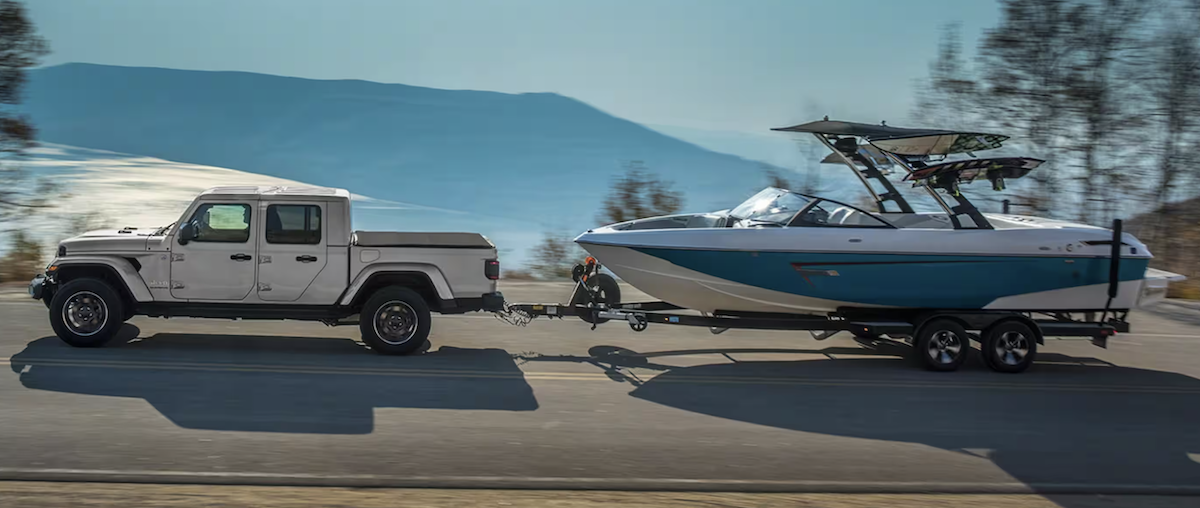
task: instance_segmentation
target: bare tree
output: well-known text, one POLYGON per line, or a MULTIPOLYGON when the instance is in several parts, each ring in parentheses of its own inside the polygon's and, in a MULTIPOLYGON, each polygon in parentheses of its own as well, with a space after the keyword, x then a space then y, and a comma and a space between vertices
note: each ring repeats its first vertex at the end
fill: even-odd
POLYGON ((765 177, 766 177, 768 186, 788 190, 797 189, 800 187, 794 185, 789 179, 776 168, 766 164, 762 164, 761 167, 763 168, 765 177))
POLYGON ((1153 102, 1153 129, 1159 141, 1157 148, 1156 177, 1150 198, 1155 217, 1148 236, 1155 241, 1165 240, 1169 216, 1172 212, 1171 199, 1175 196, 1177 188, 1186 177, 1196 175, 1194 151, 1200 129, 1200 122, 1196 118, 1200 111, 1200 32, 1195 23, 1200 19, 1200 10, 1194 5, 1173 5, 1166 12, 1166 18, 1160 21, 1164 29, 1157 39, 1152 59, 1152 68, 1147 81, 1150 97, 1153 102))
POLYGON ((45 40, 38 35, 34 26, 27 15, 24 5, 14 0, 0 0, 0 223, 29 212, 33 209, 42 206, 37 190, 26 184, 27 174, 19 168, 7 163, 34 145, 36 132, 29 118, 16 112, 14 107, 21 102, 22 89, 26 82, 26 71, 37 64, 42 56, 48 53, 48 46, 45 40))
POLYGON ((967 130, 980 127, 982 123, 978 82, 963 55, 960 24, 950 24, 943 27, 937 54, 929 66, 929 76, 918 82, 915 106, 911 116, 919 123, 931 125, 946 129, 967 130))
POLYGON ((671 214, 679 211, 683 205, 683 195, 672 189, 670 183, 658 179, 645 167, 643 161, 628 161, 623 164, 624 174, 614 182, 609 195, 604 201, 598 219, 600 223, 608 224, 648 217, 671 214))
POLYGON ((533 259, 529 264, 529 268, 532 273, 543 279, 555 279, 570 278, 574 264, 582 260, 578 247, 573 243, 568 235, 546 232, 540 243, 533 247, 531 251, 533 259))
POLYGON ((1112 218, 1116 204, 1134 166, 1120 164, 1124 151, 1111 141, 1135 133, 1141 117, 1136 106, 1135 69, 1126 66, 1133 63, 1141 43, 1139 31, 1151 4, 1143 0, 1082 1, 1070 7, 1068 27, 1072 30, 1070 44, 1077 49, 1071 60, 1065 104, 1071 118, 1078 120, 1078 127, 1071 138, 1078 140, 1069 148, 1075 153, 1082 170, 1078 176, 1084 200, 1079 208, 1079 219, 1083 222, 1108 222, 1112 218))
POLYGON ((1001 0, 1001 20, 998 26, 986 32, 979 47, 981 68, 985 69, 979 79, 980 99, 977 103, 986 117, 994 119, 996 127, 1015 134, 1034 155, 1047 160, 1041 169, 1029 176, 1035 183, 1030 196, 1031 204, 1035 211, 1053 215, 1055 202, 1061 186, 1056 171, 1063 148, 1061 144, 1071 124, 1067 116, 1067 95, 1071 87, 1072 61, 1079 55, 1076 2, 1065 0, 1001 0))

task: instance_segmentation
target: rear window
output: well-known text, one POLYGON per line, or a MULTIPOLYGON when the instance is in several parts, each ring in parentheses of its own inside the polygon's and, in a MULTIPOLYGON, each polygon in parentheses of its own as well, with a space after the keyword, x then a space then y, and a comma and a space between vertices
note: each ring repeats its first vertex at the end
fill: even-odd
POLYGON ((266 241, 272 244, 320 244, 322 239, 321 208, 315 205, 270 205, 267 210, 266 241))

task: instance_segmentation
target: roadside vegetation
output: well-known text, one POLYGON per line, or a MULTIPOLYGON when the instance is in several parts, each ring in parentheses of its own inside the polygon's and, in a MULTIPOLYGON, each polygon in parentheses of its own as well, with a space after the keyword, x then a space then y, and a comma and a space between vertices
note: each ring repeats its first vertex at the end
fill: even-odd
POLYGON ((7 251, 0 259, 0 283, 13 282, 28 282, 34 275, 43 271, 45 267, 45 259, 41 245, 28 237, 24 231, 18 231, 9 235, 10 241, 7 251))
MULTIPOLYGON (((681 192, 675 190, 671 182, 659 179, 642 161, 628 161, 622 164, 622 173, 612 181, 609 191, 596 218, 597 225, 604 225, 644 218, 678 213, 684 206, 684 198, 681 192)), ((546 232, 541 241, 530 250, 531 260, 526 268, 506 272, 505 278, 513 280, 557 280, 570 278, 573 266, 585 259, 586 253, 572 241, 573 234, 557 232, 546 232)))
POLYGON ((20 165, 21 158, 27 150, 35 146, 36 132, 31 119, 19 113, 16 108, 21 103, 27 70, 35 66, 50 51, 47 42, 38 35, 22 3, 11 0, 0 0, 0 239, 6 240, 6 250, 0 260, 0 282, 27 281, 44 268, 43 247, 22 228, 22 221, 45 208, 52 194, 47 185, 34 179, 20 165))

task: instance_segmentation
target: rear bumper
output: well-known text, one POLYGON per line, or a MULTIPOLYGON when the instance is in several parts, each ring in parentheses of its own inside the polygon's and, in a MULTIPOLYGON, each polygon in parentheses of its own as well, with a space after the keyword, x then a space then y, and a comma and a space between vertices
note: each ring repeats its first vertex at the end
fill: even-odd
POLYGON ((497 292, 493 293, 485 294, 482 297, 482 310, 492 312, 503 310, 505 301, 501 292, 497 292))
POLYGON ((480 298, 460 298, 452 300, 442 300, 438 309, 441 314, 456 314, 479 311, 492 312, 503 310, 504 304, 504 296, 499 292, 483 294, 480 298))

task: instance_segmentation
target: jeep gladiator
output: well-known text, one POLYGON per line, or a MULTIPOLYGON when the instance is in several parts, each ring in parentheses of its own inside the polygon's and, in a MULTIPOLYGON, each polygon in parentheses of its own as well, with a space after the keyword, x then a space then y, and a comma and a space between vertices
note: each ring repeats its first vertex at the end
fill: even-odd
POLYGON ((358 323, 364 343, 381 354, 407 354, 422 346, 431 328, 431 311, 446 314, 501 310, 504 298, 497 290, 499 270, 496 247, 481 234, 465 233, 367 232, 351 230, 351 195, 343 189, 279 187, 217 187, 201 193, 174 224, 151 230, 127 229, 91 232, 60 242, 54 260, 30 283, 30 295, 45 302, 55 334, 73 347, 103 346, 132 316, 309 320, 334 325, 358 323))

